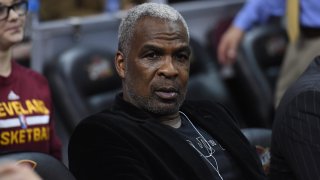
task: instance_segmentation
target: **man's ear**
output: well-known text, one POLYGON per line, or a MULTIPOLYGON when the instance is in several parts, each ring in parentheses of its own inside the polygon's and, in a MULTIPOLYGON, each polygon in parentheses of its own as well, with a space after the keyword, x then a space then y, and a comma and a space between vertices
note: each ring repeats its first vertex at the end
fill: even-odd
POLYGON ((125 77, 125 62, 123 53, 121 51, 117 51, 115 58, 115 66, 118 74, 123 80, 125 77))

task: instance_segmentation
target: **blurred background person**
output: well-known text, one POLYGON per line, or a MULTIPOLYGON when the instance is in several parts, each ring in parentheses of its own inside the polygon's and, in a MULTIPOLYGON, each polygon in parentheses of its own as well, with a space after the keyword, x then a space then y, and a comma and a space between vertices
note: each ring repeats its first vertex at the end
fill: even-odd
POLYGON ((14 45, 22 41, 24 34, 24 28, 28 7, 28 1, 0 0, 0 153, 12 151, 35 151, 49 154, 61 160, 61 144, 56 135, 54 126, 52 102, 47 80, 41 75, 20 65, 12 59, 12 49, 14 45))
POLYGON ((286 21, 287 30, 290 42, 287 48, 286 55, 282 64, 281 71, 277 82, 275 96, 275 105, 277 106, 286 89, 300 76, 315 56, 319 54, 320 50, 320 18, 320 3, 316 0, 267 0, 269 1, 261 0, 248 0, 235 18, 232 24, 222 37, 218 47, 218 56, 219 62, 223 65, 231 65, 236 61, 238 48, 243 37, 248 30, 257 23, 266 23, 271 16, 284 16, 286 21))
POLYGON ((310 180, 319 179, 320 175, 320 143, 319 139, 320 135, 320 113, 319 109, 320 105, 320 56, 317 56, 307 69, 290 88, 288 88, 281 101, 277 110, 272 132, 271 158, 270 175, 270 180, 280 180, 284 179, 297 180, 310 180))

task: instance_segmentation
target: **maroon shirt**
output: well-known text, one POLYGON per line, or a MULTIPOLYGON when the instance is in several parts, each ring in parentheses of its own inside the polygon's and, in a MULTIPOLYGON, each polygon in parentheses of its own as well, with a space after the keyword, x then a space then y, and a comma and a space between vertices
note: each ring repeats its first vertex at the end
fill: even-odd
POLYGON ((56 135, 52 116, 53 112, 52 102, 48 84, 46 79, 41 75, 14 62, 12 62, 12 73, 7 77, 0 76, 0 152, 15 151, 35 151, 50 154, 59 159, 61 159, 61 144, 56 135))

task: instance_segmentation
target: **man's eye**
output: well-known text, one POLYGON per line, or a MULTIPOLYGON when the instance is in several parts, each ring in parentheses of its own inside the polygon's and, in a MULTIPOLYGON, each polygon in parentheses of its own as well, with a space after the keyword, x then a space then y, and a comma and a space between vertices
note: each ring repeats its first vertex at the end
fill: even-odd
POLYGON ((145 57, 149 59, 155 59, 159 57, 159 55, 154 52, 153 52, 146 54, 146 56, 145 57))
POLYGON ((178 60, 182 61, 189 60, 189 55, 182 53, 181 54, 177 54, 176 57, 178 60))

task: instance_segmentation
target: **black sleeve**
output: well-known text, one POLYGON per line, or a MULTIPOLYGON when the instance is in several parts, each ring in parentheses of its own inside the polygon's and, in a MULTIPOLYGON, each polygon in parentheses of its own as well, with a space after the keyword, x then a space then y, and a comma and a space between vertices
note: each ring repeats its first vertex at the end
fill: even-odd
POLYGON ((270 179, 289 179, 310 180, 319 179, 320 175, 320 92, 316 91, 307 91, 296 96, 287 106, 284 115, 278 117, 274 122, 272 142, 271 150, 272 154, 270 174, 270 179))
POLYGON ((103 180, 101 179, 120 180, 126 179, 135 180, 147 180, 151 179, 147 169, 143 162, 143 158, 134 148, 130 143, 117 132, 109 127, 93 122, 94 123, 84 123, 77 127, 70 140, 69 147, 69 168, 78 180, 103 180))

